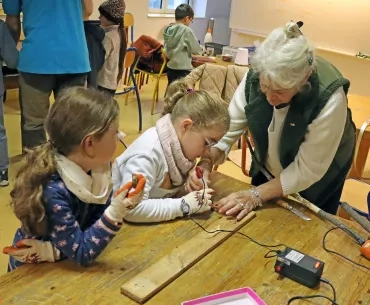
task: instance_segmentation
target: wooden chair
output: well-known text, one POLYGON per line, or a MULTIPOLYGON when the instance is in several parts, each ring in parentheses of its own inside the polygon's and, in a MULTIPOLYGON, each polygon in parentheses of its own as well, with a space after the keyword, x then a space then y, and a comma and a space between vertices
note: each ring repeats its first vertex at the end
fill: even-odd
POLYGON ((351 178, 355 178, 363 180, 364 179, 370 179, 370 177, 363 177, 363 173, 367 158, 369 150, 369 141, 366 136, 364 138, 364 134, 367 133, 367 130, 370 124, 370 117, 366 119, 366 120, 362 125, 357 135, 357 138, 355 148, 355 152, 352 167, 348 176, 351 178))
POLYGON ((152 102, 151 113, 153 116, 154 112, 154 108, 157 101, 158 103, 159 95, 159 85, 161 77, 165 75, 164 70, 166 68, 167 62, 167 57, 164 51, 164 47, 163 49, 162 47, 160 51, 163 59, 163 62, 160 70, 158 73, 152 72, 137 68, 137 64, 139 60, 137 62, 134 71, 138 71, 139 73, 138 77, 139 77, 138 83, 139 81, 140 85, 139 88, 140 90, 142 84, 145 77, 151 77, 155 79, 155 85, 153 93, 152 102))
POLYGON ((128 32, 130 28, 130 33, 131 43, 135 42, 134 41, 134 16, 130 13, 125 13, 124 16, 124 25, 126 32, 126 36, 127 42, 128 44, 128 32))
MULTIPOLYGON (((126 34, 126 38, 127 46, 131 46, 134 40, 134 18, 132 14, 130 13, 125 13, 124 16, 124 26, 126 34), (130 29, 130 33, 131 43, 129 43, 129 31, 130 29)), ((128 80, 128 70, 126 70, 124 76, 124 84, 127 84, 128 80)))
POLYGON ((116 92, 116 95, 119 95, 126 94, 126 102, 127 104, 128 94, 129 93, 133 91, 136 93, 137 102, 138 106, 139 120, 139 132, 143 131, 142 130, 142 115, 141 102, 137 83, 134 74, 134 70, 136 66, 139 57, 138 54, 137 49, 133 47, 129 48, 128 47, 126 54, 124 64, 124 68, 129 74, 129 78, 127 84, 125 84, 124 79, 125 78, 122 79, 121 84, 119 88, 116 92), (131 81, 132 83, 134 85, 131 85, 131 81))
MULTIPOLYGON (((350 205, 361 215, 369 218, 370 210, 369 212, 370 207, 368 203, 370 192, 370 186, 368 183, 358 180, 350 178, 346 180, 344 186, 340 201, 346 202, 350 205)), ((338 212, 338 216, 339 216, 345 219, 350 219, 350 217, 347 212, 346 212, 339 206, 338 212)))

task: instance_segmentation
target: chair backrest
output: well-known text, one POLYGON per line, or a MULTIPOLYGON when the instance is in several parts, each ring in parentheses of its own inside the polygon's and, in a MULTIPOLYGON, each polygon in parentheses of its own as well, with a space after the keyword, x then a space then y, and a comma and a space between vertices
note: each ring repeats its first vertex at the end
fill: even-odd
POLYGON ((134 41, 134 16, 130 13, 125 13, 124 16, 124 26, 126 30, 126 35, 127 41, 128 43, 128 28, 130 28, 131 38, 131 43, 135 42, 134 41))
POLYGON ((136 64, 136 59, 137 61, 138 57, 137 49, 133 47, 131 47, 127 49, 124 62, 124 69, 128 69, 132 67, 136 64))

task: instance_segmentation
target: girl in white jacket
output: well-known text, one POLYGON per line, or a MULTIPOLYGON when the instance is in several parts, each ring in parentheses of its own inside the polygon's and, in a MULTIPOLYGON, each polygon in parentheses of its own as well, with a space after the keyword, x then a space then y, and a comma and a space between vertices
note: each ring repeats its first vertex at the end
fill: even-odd
POLYGON ((186 183, 190 171, 194 169, 196 158, 207 155, 211 147, 216 144, 227 132, 230 122, 227 103, 217 96, 203 90, 196 90, 190 89, 185 81, 179 80, 169 86, 164 103, 163 117, 158 120, 155 127, 150 128, 142 135, 120 156, 116 160, 113 166, 113 178, 114 190, 118 189, 123 185, 131 180, 133 173, 141 173, 147 179, 142 202, 124 218, 132 222, 161 222, 192 214, 206 211, 210 209, 213 190, 209 188, 189 193, 186 183))

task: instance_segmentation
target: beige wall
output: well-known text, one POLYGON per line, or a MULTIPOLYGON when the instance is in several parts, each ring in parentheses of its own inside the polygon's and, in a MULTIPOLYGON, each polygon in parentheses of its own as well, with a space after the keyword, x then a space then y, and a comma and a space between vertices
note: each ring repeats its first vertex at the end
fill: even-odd
MULTIPOLYGON (((163 41, 162 29, 174 20, 171 18, 166 18, 148 17, 148 0, 125 0, 126 6, 126 12, 132 13, 134 17, 135 26, 134 27, 134 39, 136 39, 142 35, 147 35, 155 38, 160 41, 163 41)), ((98 9, 99 5, 104 1, 102 0, 94 0, 94 13, 90 19, 97 19, 99 15, 98 9)))
MULTIPOLYGON (((333 64, 341 71, 343 75, 351 81, 350 93, 355 94, 370 96, 370 60, 362 59, 350 56, 324 51, 318 50, 316 55, 322 56, 333 64)), ((253 45, 254 41, 261 38, 249 35, 231 32, 230 45, 235 46, 246 46, 253 45)))

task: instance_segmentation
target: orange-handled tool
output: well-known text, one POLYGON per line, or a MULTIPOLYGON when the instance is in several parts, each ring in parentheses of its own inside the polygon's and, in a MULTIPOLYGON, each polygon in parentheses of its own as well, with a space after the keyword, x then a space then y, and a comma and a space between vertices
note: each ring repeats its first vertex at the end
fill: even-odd
POLYGON ((124 191, 129 190, 129 194, 128 192, 127 198, 131 198, 135 196, 144 189, 146 181, 146 180, 142 174, 133 174, 132 177, 132 181, 130 182, 128 182, 117 191, 115 192, 114 197, 118 196, 120 194, 124 191), (132 188, 136 189, 132 192, 130 192, 130 191, 132 188))

